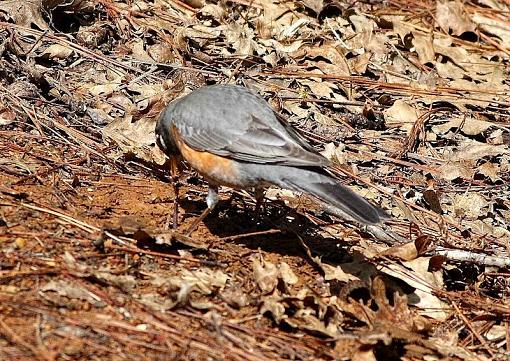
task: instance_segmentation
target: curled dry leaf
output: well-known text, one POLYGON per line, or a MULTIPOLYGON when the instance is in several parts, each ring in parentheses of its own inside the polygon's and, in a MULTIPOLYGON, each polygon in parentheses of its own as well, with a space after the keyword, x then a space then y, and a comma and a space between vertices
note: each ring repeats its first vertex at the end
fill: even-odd
MULTIPOLYGON (((227 26, 225 25, 221 27, 227 43, 235 50, 234 54, 241 57, 245 57, 250 56, 256 54, 261 54, 265 52, 265 48, 258 44, 254 39, 254 31, 246 25, 241 25, 234 23, 227 26)), ((226 49, 224 49, 225 54, 230 55, 226 49)))
POLYGON ((385 273, 401 281, 414 288, 414 292, 408 295, 408 302, 417 307, 417 312, 424 316, 430 317, 436 320, 443 321, 448 317, 448 313, 449 307, 434 294, 434 290, 443 288, 443 279, 441 271, 431 272, 429 270, 430 257, 420 257, 413 260, 402 262, 402 264, 396 263, 389 263, 380 268, 381 272, 385 273))
POLYGON ((3 126, 8 125, 15 121, 16 117, 16 115, 12 110, 8 108, 3 106, 1 102, 0 105, 0 126, 3 126))
POLYGON ((423 192, 423 197, 425 201, 429 206, 431 210, 438 214, 442 214, 443 212, 441 205, 441 202, 438 193, 432 189, 428 189, 423 192))
POLYGON ((505 145, 496 145, 488 144, 466 139, 460 145, 457 149, 451 151, 448 158, 452 161, 464 162, 469 161, 475 161, 485 157, 504 155, 510 154, 510 149, 505 145))
POLYGON ((247 294, 239 287, 229 287, 219 293, 221 297, 228 305, 237 309, 241 309, 249 304, 249 300, 247 294))
POLYGON ((483 13, 478 12, 472 15, 472 20, 482 31, 486 33, 495 35, 501 39, 502 44, 510 44, 510 30, 506 24, 505 20, 496 18, 498 17, 489 16, 483 13))
MULTIPOLYGON (((221 27, 214 28, 205 26, 203 25, 197 24, 192 26, 184 28, 176 35, 185 38, 191 39, 199 43, 200 47, 202 47, 206 45, 209 40, 215 39, 221 36, 222 31, 221 27)), ((178 41, 178 39, 175 40, 178 41)))
POLYGON ((413 39, 412 41, 416 52, 417 52, 419 60, 421 64, 433 63, 435 59, 435 51, 433 45, 432 35, 427 35, 427 36, 419 34, 413 33, 413 39))
POLYGON ((474 220, 484 215, 487 211, 482 210, 487 207, 488 203, 486 199, 482 195, 478 193, 471 192, 467 193, 456 194, 453 201, 454 212, 457 216, 461 216, 465 217, 470 220, 474 220))
POLYGON ((76 260, 74 257, 70 252, 66 251, 62 257, 65 264, 68 268, 74 272, 83 273, 87 272, 88 268, 89 268, 86 264, 78 262, 76 260))
MULTIPOLYGON (((8 85, 7 88, 10 93, 18 97, 23 98, 35 98, 38 96, 39 88, 33 83, 29 81, 23 80, 19 80, 21 81, 16 81, 8 85)), ((0 102, 0 113, 3 107, 0 102)))
POLYGON ((331 161, 336 164, 345 164, 347 163, 345 155, 345 144, 340 144, 337 146, 333 143, 328 143, 324 145, 324 151, 321 152, 322 155, 331 161))
POLYGON ((447 34, 451 29, 452 35, 457 36, 461 35, 466 32, 475 32, 476 26, 471 20, 465 9, 464 5, 459 1, 448 1, 436 0, 436 19, 437 25, 443 29, 447 34))
POLYGON ((276 295, 271 295, 263 298, 262 304, 258 312, 262 315, 269 313, 276 323, 279 323, 286 317, 285 312, 285 306, 281 302, 281 297, 276 295))
POLYGON ((271 293, 275 288, 278 282, 278 278, 279 274, 278 268, 273 263, 266 261, 262 259, 254 258, 252 264, 254 275, 254 279, 257 285, 261 291, 265 294, 271 293))
POLYGON ((166 161, 166 157, 162 151, 156 145, 155 127, 157 119, 155 118, 143 117, 135 121, 133 121, 131 116, 127 116, 114 120, 103 129, 103 136, 114 140, 125 153, 131 153, 144 160, 162 165, 166 161))
POLYGON ((33 24, 41 30, 50 30, 48 25, 43 16, 43 13, 47 14, 52 12, 57 7, 71 11, 82 11, 86 9, 90 9, 94 7, 90 0, 37 0, 27 1, 5 0, 0 2, 0 15, 1 17, 3 12, 9 18, 13 20, 18 25, 30 28, 33 24))
POLYGON ((299 279, 286 262, 281 262, 279 265, 279 271, 281 279, 287 284, 293 285, 298 283, 299 279))
POLYGON ((155 61, 159 63, 172 63, 175 59, 174 54, 173 56, 172 48, 167 44, 163 43, 159 43, 149 47, 148 51, 148 55, 155 61))
POLYGON ((354 281, 360 279, 358 277, 352 274, 347 273, 343 270, 341 266, 333 266, 329 264, 321 262, 320 264, 319 264, 324 273, 324 277, 326 281, 335 280, 345 282, 354 281))
POLYGON ((88 47, 94 49, 105 42, 108 38, 108 28, 102 24, 100 25, 82 26, 76 35, 76 39, 79 43, 88 47))
POLYGON ((145 46, 144 42, 142 40, 136 39, 125 45, 131 50, 131 56, 135 59, 142 62, 151 62, 151 58, 147 52, 145 46))
POLYGON ((499 174, 500 172, 500 166, 496 164, 487 161, 477 168, 477 173, 481 174, 486 177, 490 179, 490 181, 494 183, 495 182, 501 180, 501 178, 499 174))
POLYGON ((290 317, 286 317, 283 321, 287 324, 296 329, 308 331, 314 334, 318 334, 325 337, 334 337, 338 336, 337 324, 331 323, 329 329, 325 324, 324 320, 320 319, 309 309, 300 309, 294 314, 290 317))
POLYGON ((140 294, 139 299, 141 303, 150 307, 150 308, 159 312, 164 312, 171 309, 175 307, 177 303, 166 295, 163 298, 160 294, 154 293, 145 293, 141 295, 140 294))
POLYGON ((331 99, 333 95, 333 91, 339 89, 333 82, 324 81, 320 79, 314 80, 303 79, 299 81, 300 85, 309 87, 312 94, 319 98, 331 99))
POLYGON ((134 276, 130 275, 120 275, 112 274, 110 270, 99 270, 97 271, 92 271, 91 274, 97 279, 110 285, 116 286, 126 292, 129 292, 136 286, 137 282, 134 276))
POLYGON ((82 277, 92 277, 104 283, 115 286, 126 292, 132 291, 136 284, 136 279, 130 275, 123 275, 113 274, 110 269, 104 268, 97 270, 95 268, 89 267, 86 263, 78 262, 72 255, 72 254, 66 251, 64 254, 63 259, 68 268, 75 276, 82 277))
POLYGON ((468 166, 460 162, 450 162, 442 165, 437 169, 437 173, 439 177, 448 181, 451 181, 459 178, 464 179, 471 179, 474 173, 474 171, 468 166))
POLYGON ((436 134, 444 134, 453 128, 457 129, 468 135, 476 135, 480 134, 490 128, 493 125, 489 122, 479 120, 472 118, 460 117, 452 119, 446 123, 439 125, 433 126, 432 129, 436 134))
POLYGON ((379 253, 379 256, 387 256, 391 257, 405 261, 409 261, 415 259, 419 256, 424 254, 427 250, 431 242, 430 237, 426 236, 419 236, 414 242, 410 242, 405 244, 391 247, 379 253))
POLYGON ((509 132, 505 132, 501 129, 496 129, 495 131, 490 134, 487 138, 487 143, 495 145, 500 145, 505 144, 505 138, 507 138, 507 144, 508 142, 509 132))
POLYGON ((66 46, 58 44, 55 44, 51 45, 43 51, 41 55, 42 57, 46 57, 50 59, 68 59, 74 52, 74 50, 66 46))
POLYGON ((119 82, 114 81, 110 82, 107 82, 103 84, 95 85, 91 86, 88 90, 89 93, 93 96, 106 96, 110 95, 119 90, 119 88, 123 85, 119 82))
POLYGON ((6 16, 14 21, 18 25, 30 28, 33 24, 42 30, 49 30, 48 24, 47 24, 42 15, 43 9, 43 5, 42 1, 0 1, 0 16, 6 16))
POLYGON ((230 277, 227 274, 220 270, 215 270, 207 268, 200 268, 202 269, 191 271, 187 270, 183 270, 179 278, 186 283, 194 287, 194 289, 199 291, 204 294, 211 294, 214 289, 222 289, 225 287, 226 283, 230 277))
MULTIPOLYGON (((74 299, 83 300, 89 302, 89 303, 98 307, 104 306, 104 304, 99 297, 85 288, 73 283, 68 282, 63 280, 53 280, 42 286, 39 290, 40 294, 44 295, 45 298, 51 297, 50 293, 54 292, 60 297, 65 297, 69 299, 74 299)), ((63 302, 62 300, 58 302, 63 302)))
POLYGON ((315 61, 309 63, 309 65, 316 67, 323 71, 325 74, 346 75, 350 75, 350 71, 349 66, 345 57, 337 48, 331 45, 323 45, 319 47, 309 47, 301 48, 301 51, 305 51, 306 57, 315 61), (328 60, 326 61, 320 59, 322 59, 328 60))
POLYGON ((199 12, 202 16, 209 16, 213 18, 214 20, 219 21, 223 20, 223 19, 227 13, 225 8, 222 6, 214 4, 207 4, 201 8, 199 12))
POLYGON ((409 307, 407 297, 396 292, 393 295, 393 304, 391 304, 387 297, 387 291, 385 283, 382 277, 378 276, 373 279, 372 283, 371 292, 372 296, 378 307, 377 311, 370 313, 372 316, 372 324, 380 325, 382 324, 387 326, 391 325, 407 331, 420 331, 423 326, 423 322, 415 322, 417 321, 409 307))
POLYGON ((222 291, 230 277, 220 270, 214 270, 207 268, 202 268, 198 270, 192 270, 182 269, 176 274, 163 278, 156 274, 152 282, 156 285, 158 285, 160 293, 167 295, 171 295, 172 299, 171 303, 159 301, 157 297, 153 297, 149 302, 157 302, 165 308, 173 308, 177 306, 187 305, 199 309, 209 309, 215 307, 210 301, 205 300, 202 296, 211 294, 217 290, 222 291))
POLYGON ((198 9, 202 8, 205 4, 205 0, 183 0, 184 3, 192 7, 193 8, 198 9))
POLYGON ((409 132, 412 128, 414 124, 418 119, 420 115, 417 109, 414 108, 405 102, 399 99, 400 100, 396 100, 394 104, 383 112, 385 119, 386 124, 389 128, 392 127, 400 127, 405 130, 409 132))
POLYGON ((301 0, 300 3, 302 3, 306 8, 310 9, 314 12, 316 16, 318 16, 324 7, 324 1, 322 0, 301 0))

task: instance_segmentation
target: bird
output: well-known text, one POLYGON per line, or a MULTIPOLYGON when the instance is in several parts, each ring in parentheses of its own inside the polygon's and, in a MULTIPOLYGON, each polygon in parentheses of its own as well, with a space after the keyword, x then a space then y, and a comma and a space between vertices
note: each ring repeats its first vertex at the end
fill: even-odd
POLYGON ((175 161, 184 160, 208 182, 209 187, 206 199, 207 207, 186 232, 190 234, 207 215, 215 208, 219 200, 218 192, 219 186, 227 186, 236 189, 255 189, 257 202, 263 198, 264 191, 267 187, 272 186, 308 194, 324 205, 326 210, 345 219, 364 225, 376 225, 388 218, 387 214, 380 208, 370 203, 343 184, 328 172, 330 161, 319 153, 256 92, 244 86, 215 84, 204 86, 171 102, 162 113, 155 128, 156 142, 160 149, 171 159, 175 161))

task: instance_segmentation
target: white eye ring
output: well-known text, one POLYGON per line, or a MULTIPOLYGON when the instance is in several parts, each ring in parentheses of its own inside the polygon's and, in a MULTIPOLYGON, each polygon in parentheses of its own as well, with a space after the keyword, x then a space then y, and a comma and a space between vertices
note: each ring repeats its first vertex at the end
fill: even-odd
POLYGON ((165 143, 163 138, 161 134, 157 134, 157 137, 156 142, 160 144, 157 144, 163 149, 167 149, 167 145, 165 143))

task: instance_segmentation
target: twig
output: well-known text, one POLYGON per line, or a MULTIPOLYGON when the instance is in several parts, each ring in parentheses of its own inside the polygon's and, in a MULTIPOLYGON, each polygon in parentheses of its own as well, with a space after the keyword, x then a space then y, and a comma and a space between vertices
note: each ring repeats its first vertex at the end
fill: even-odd
POLYGON ((487 352, 494 358, 494 354, 490 347, 487 344, 485 340, 477 331, 474 327, 473 325, 462 312, 455 302, 451 300, 451 303, 459 316, 463 321, 468 328, 470 329, 473 334, 478 340, 487 352))
MULTIPOLYGON (((19 205, 26 208, 45 213, 53 215, 89 233, 99 232, 103 232, 114 241, 123 246, 127 246, 129 244, 122 240, 118 237, 107 231, 104 231, 97 227, 93 226, 62 213, 49 209, 31 205, 24 203, 20 203, 19 205)), ((8 203, 3 205, 13 206, 17 205, 8 203)))
POLYGON ((34 346, 30 344, 24 340, 13 330, 4 322, 2 318, 0 318, 0 333, 4 335, 11 343, 17 344, 21 346, 31 352, 36 359, 40 360, 51 361, 55 360, 55 356, 41 348, 34 346))
POLYGON ((510 258, 508 257, 492 256, 475 252, 457 249, 448 249, 441 247, 437 247, 434 251, 435 254, 441 255, 452 261, 470 262, 475 263, 481 265, 489 266, 493 266, 501 268, 506 268, 510 267, 510 258))
POLYGON ((190 257, 180 256, 164 253, 152 251, 137 248, 129 247, 125 247, 113 246, 110 248, 117 250, 125 252, 133 253, 137 253, 166 258, 182 261, 186 261, 196 263, 198 263, 202 265, 207 266, 226 268, 227 266, 226 264, 214 261, 205 260, 201 260, 196 258, 190 257))
POLYGON ((230 241, 255 236, 271 234, 281 233, 281 229, 269 229, 271 230, 262 231, 247 233, 231 236, 230 236, 219 238, 220 241, 230 241))

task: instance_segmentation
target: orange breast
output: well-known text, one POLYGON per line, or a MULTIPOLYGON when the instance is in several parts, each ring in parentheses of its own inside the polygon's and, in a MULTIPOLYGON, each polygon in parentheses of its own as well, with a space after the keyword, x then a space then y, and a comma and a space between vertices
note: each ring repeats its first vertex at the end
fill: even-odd
POLYGON ((238 171, 237 171, 235 162, 227 158, 216 155, 203 151, 197 151, 185 144, 177 130, 174 128, 173 132, 174 138, 181 153, 183 158, 188 162, 188 164, 208 180, 220 185, 224 185, 236 188, 241 187, 238 171))

